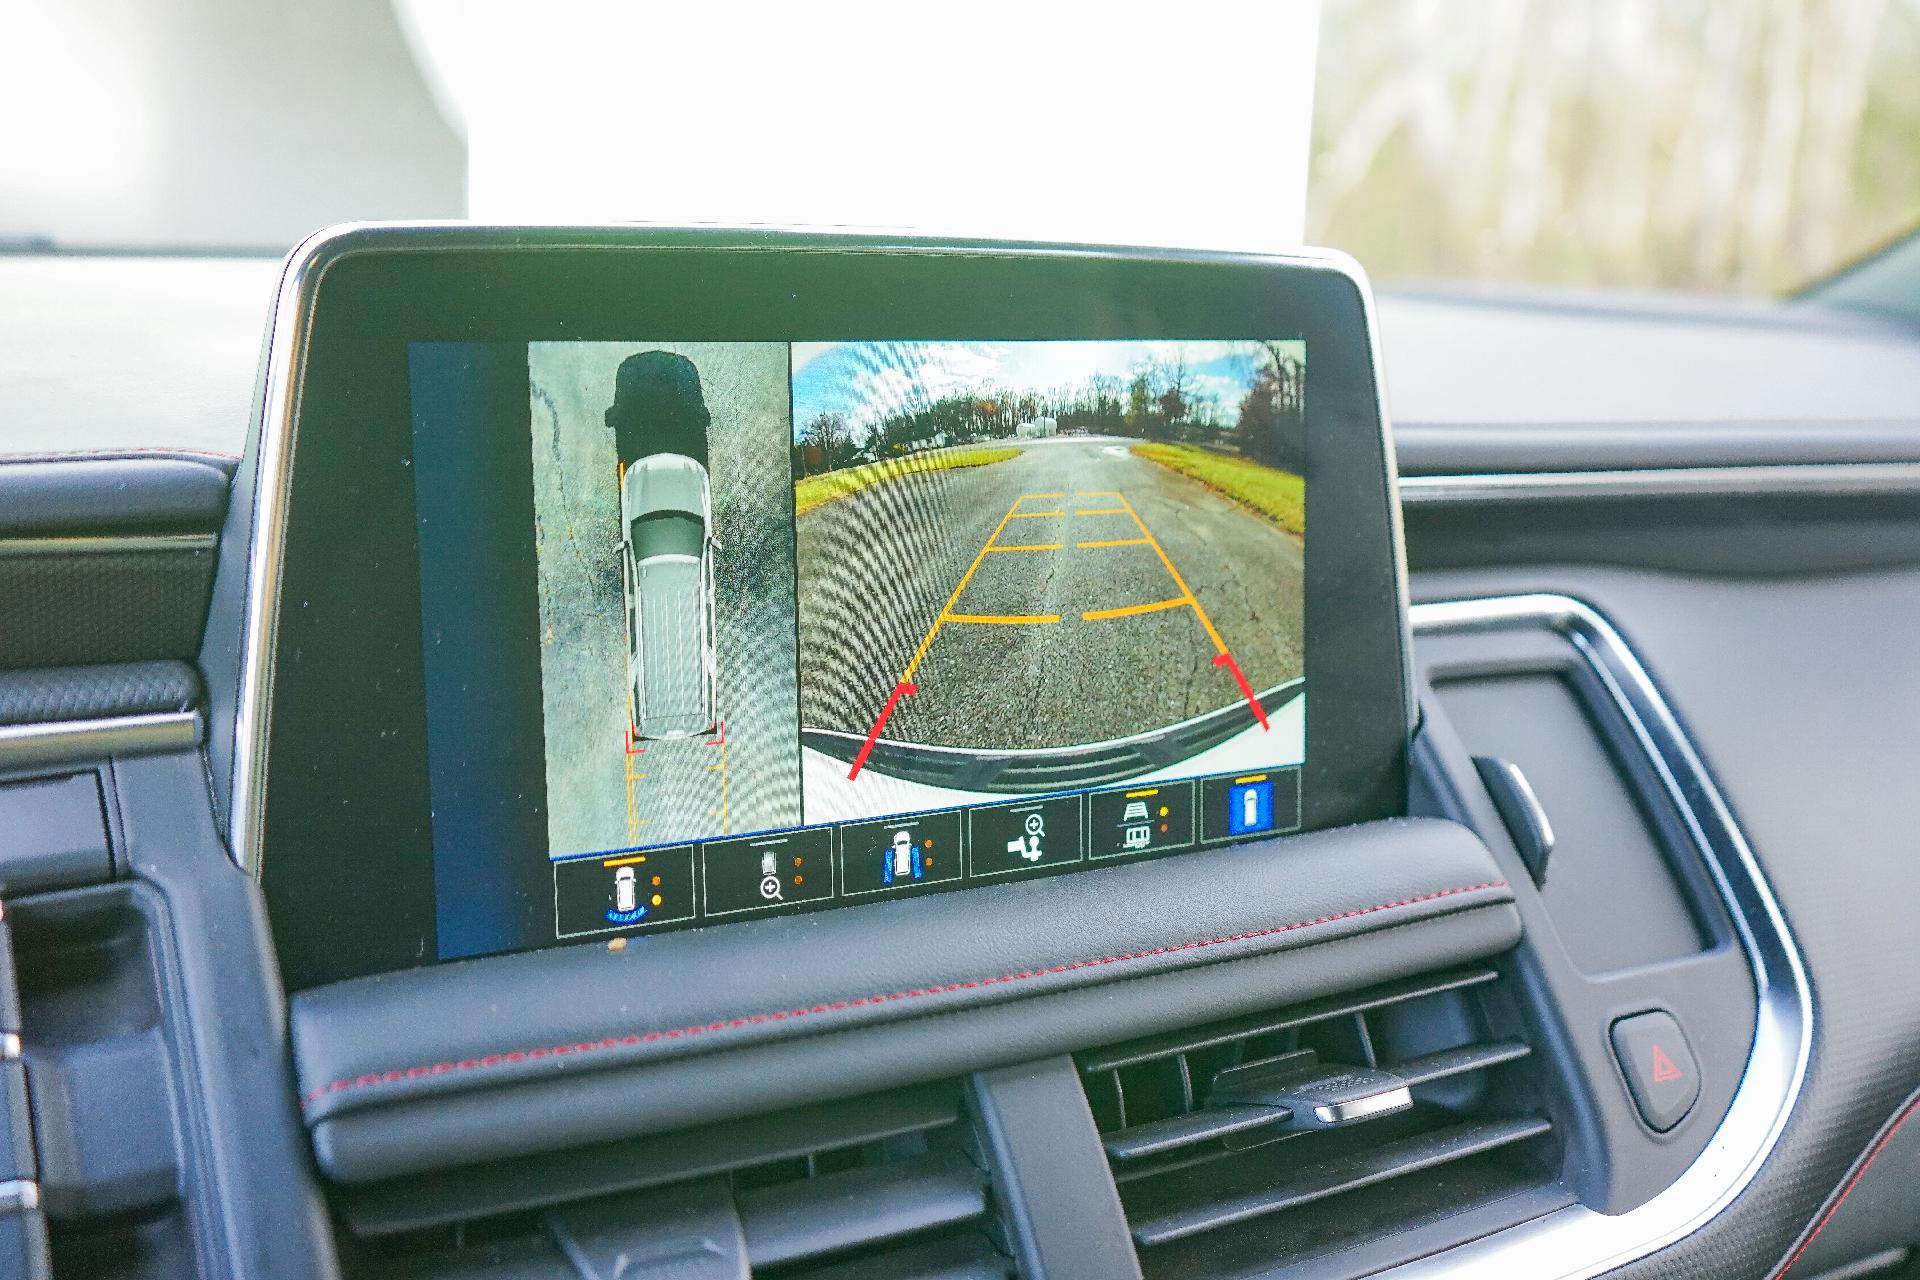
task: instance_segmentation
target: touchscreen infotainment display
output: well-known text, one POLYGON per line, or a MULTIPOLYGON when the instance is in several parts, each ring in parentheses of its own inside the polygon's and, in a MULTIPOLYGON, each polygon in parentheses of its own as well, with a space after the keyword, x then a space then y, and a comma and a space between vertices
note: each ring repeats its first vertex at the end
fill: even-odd
POLYGON ((993 912, 1011 897, 1048 894, 1069 919, 1087 884, 1166 857, 1211 893, 1225 846, 1405 813, 1412 706, 1397 504, 1364 276, 1337 254, 1275 256, 745 230, 430 226, 349 227, 320 235, 291 258, 276 308, 257 439, 236 480, 221 578, 247 582, 245 646, 232 680, 209 678, 215 711, 232 699, 232 733, 210 734, 209 759, 238 861, 260 880, 289 989, 420 965, 576 943, 627 949, 663 932, 704 927, 804 931, 828 908, 899 928, 932 907, 993 912))
POLYGON ((1275 835, 1301 826, 1305 732, 1306 342, 1230 336, 1214 340, 412 342, 408 352, 428 777, 440 954, 499 950, 477 901, 502 858, 550 864, 554 938, 648 931, 995 882, 1275 835), (485 821, 476 791, 527 783, 543 787, 544 831, 515 833, 485 821))

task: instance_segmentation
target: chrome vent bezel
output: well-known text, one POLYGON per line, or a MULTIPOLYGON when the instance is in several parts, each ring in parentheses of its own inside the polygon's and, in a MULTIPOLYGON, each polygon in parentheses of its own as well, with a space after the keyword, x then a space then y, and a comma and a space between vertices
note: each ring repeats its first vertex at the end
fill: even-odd
POLYGON ((1772 888, 1706 766, 1635 652, 1598 610, 1567 595, 1541 593, 1416 604, 1409 610, 1413 636, 1540 629, 1562 637, 1574 648, 1619 711, 1669 799, 1727 912, 1753 975, 1756 998, 1755 1037, 1730 1106, 1702 1152, 1666 1190, 1626 1213, 1608 1216, 1577 1204, 1389 1271, 1398 1280, 1449 1280, 1490 1275, 1526 1276, 1538 1280, 1588 1280, 1668 1247, 1703 1227, 1730 1205, 1751 1183, 1780 1138, 1805 1080, 1816 1016, 1805 966, 1772 888))

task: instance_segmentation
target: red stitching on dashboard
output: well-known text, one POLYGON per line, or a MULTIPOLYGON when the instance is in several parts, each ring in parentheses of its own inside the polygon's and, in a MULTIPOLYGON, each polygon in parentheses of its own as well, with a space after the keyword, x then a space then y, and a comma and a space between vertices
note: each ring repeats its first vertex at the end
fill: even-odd
POLYGON ((1909 1119, 1920 1109, 1920 1094, 1909 1101, 1901 1114, 1882 1135, 1848 1179, 1833 1202, 1779 1270, 1773 1273, 1773 1280, 1778 1280, 1788 1274, 1830 1222, 1853 1191, 1867 1171, 1909 1119))
POLYGON ((600 1039, 517 1050, 371 1073, 337 1080, 309 1092, 303 1099, 303 1107, 329 1095, 422 1078, 689 1037, 719 1031, 1009 983, 1268 937, 1479 891, 1506 887, 1507 881, 1497 880, 1429 893, 1396 901, 1238 934, 1162 946, 1150 950, 1064 963, 1046 968, 909 990, 871 995, 781 1011, 753 1014, 692 1026, 608 1036, 600 1039))

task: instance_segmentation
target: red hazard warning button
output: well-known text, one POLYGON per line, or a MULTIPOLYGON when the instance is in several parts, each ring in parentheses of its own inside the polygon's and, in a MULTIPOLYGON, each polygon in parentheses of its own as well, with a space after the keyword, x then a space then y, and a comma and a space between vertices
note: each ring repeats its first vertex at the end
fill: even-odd
POLYGON ((1615 1021, 1611 1031, 1612 1044, 1631 1095, 1643 1119, 1654 1130, 1665 1133, 1684 1119, 1700 1093, 1699 1066, 1675 1018, 1663 1011, 1650 1011, 1615 1021))

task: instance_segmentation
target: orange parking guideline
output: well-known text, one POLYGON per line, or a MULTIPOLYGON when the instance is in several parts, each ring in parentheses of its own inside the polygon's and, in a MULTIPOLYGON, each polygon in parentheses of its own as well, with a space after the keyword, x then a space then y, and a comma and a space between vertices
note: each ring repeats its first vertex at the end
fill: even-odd
POLYGON ((718 745, 720 755, 718 764, 705 766, 705 771, 719 773, 721 787, 720 806, 712 813, 721 819, 721 834, 730 834, 730 813, 729 772, 727 766, 727 744, 723 736, 718 745))
POLYGON ((1225 668, 1236 683, 1263 732, 1270 730, 1269 719, 1255 692, 1209 617, 1166 553, 1124 496, 1119 499, 1145 539, 1151 544, 1166 570, 1182 591, 1185 603, 1191 606, 1216 647, 1215 666, 1225 668))
POLYGON ((637 843, 639 820, 637 809, 637 783, 646 775, 635 772, 635 757, 629 752, 625 757, 625 791, 628 844, 637 843))
MULTIPOLYGON (((943 625, 949 621, 983 621, 985 617, 956 616, 951 611, 988 554, 996 550, 1015 550, 1038 549, 1030 547, 999 548, 998 539, 1010 521, 1018 516, 1059 515, 1059 512, 1037 513, 1021 513, 1018 508, 1027 500, 1056 500, 1064 497, 1065 493, 1023 494, 1008 509, 968 568, 922 639, 883 707, 853 762, 848 775, 850 781, 857 778, 886 723, 902 698, 918 692, 913 677, 943 625)), ((1057 622, 1057 615, 1043 620, 1057 622)))
POLYGON ((1024 625, 1058 623, 1061 616, 1056 614, 1040 615, 997 615, 947 614, 945 621, 971 624, 994 625, 1024 625))
MULTIPOLYGON (((1060 615, 959 614, 952 611, 988 554, 999 552, 1064 550, 1064 543, 1002 545, 997 541, 1013 519, 1059 517, 1068 513, 1060 510, 1020 511, 1025 501, 1064 499, 1065 493, 1022 494, 1005 513, 975 557, 919 643, 853 763, 849 776, 856 779, 883 726, 902 698, 918 691, 914 677, 943 626, 949 622, 980 625, 1042 625, 1059 623, 1060 615)), ((1122 491, 1075 491, 1074 499, 1111 497, 1120 503, 1114 507, 1074 509, 1073 516, 1127 514, 1140 532, 1140 538, 1076 541, 1076 549, 1150 545, 1181 593, 1178 597, 1135 605, 1082 612, 1082 620, 1091 621, 1142 615, 1191 606, 1216 650, 1215 666, 1229 666, 1264 730, 1267 726, 1266 714, 1241 675, 1216 627, 1164 550, 1122 491)))
POLYGON ((1228 649, 1213 623, 1163 549, 1128 501, 1122 496, 1120 500, 1124 511, 1129 514, 1144 538, 1152 546, 1162 563, 1184 596, 1185 602, 1191 605, 1216 648, 1217 654, 1226 654, 1228 649))
POLYGON ((1183 596, 1160 601, 1108 609, 1083 612, 1082 616, 1083 620, 1098 620, 1134 616, 1183 607, 1193 603, 1190 597, 1183 596))
POLYGON ((898 682, 902 686, 913 683, 913 677, 942 626, 947 621, 952 609, 1009 522, 1016 514, 1020 505, 1030 497, 1053 497, 1057 495, 1022 495, 1008 510, 978 553, 916 649, 898 682))

